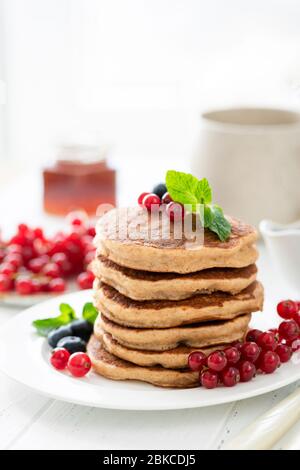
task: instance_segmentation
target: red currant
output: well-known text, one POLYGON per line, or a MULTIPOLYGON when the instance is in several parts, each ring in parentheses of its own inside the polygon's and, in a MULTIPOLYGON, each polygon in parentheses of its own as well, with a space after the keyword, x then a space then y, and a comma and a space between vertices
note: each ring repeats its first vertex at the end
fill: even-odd
POLYGON ((227 359, 225 353, 222 351, 215 351, 208 356, 207 360, 207 364, 210 369, 215 371, 218 372, 222 371, 227 365, 227 359))
POLYGON ((32 286, 32 294, 34 294, 39 293, 43 291, 43 286, 42 282, 38 279, 33 279, 31 280, 32 286))
POLYGON ((152 193, 146 195, 143 200, 143 206, 149 211, 154 211, 158 210, 161 203, 161 202, 160 198, 156 195, 152 193))
POLYGON ((300 328, 300 313, 299 311, 295 313, 292 318, 293 318, 293 319, 298 325, 300 328))
POLYGON ((83 235, 81 239, 81 242, 85 251, 89 251, 93 247, 94 248, 93 242, 93 238, 92 237, 88 235, 83 235))
POLYGON ((61 272, 59 267, 56 263, 50 262, 43 267, 42 272, 45 276, 52 278, 56 278, 60 276, 61 272))
POLYGON ((259 335, 257 339, 257 344, 264 350, 275 350, 278 344, 278 342, 276 336, 271 332, 264 332, 259 335))
POLYGON ((245 342, 241 348, 242 358, 249 361, 253 363, 257 360, 261 351, 260 347, 254 342, 245 342))
POLYGON ((241 355, 241 352, 236 348, 232 346, 231 347, 227 347, 224 351, 227 361, 229 365, 233 365, 237 363, 240 359, 241 355))
POLYGON ((150 194, 149 192, 143 192, 143 194, 142 192, 138 198, 138 204, 141 206, 143 206, 143 201, 145 197, 146 196, 150 194))
POLYGON ((39 258, 34 258, 29 261, 28 264, 28 269, 32 272, 36 274, 40 273, 44 266, 46 265, 47 261, 45 263, 45 259, 41 257, 37 257, 39 258))
POLYGON ((21 254, 15 253, 9 253, 5 258, 5 263, 8 263, 14 266, 15 268, 16 269, 20 268, 23 264, 23 259, 21 254))
POLYGON ((288 320, 290 321, 285 321, 280 324, 279 327, 279 334, 285 339, 291 341, 296 340, 300 333, 300 328, 297 323, 293 320, 288 320))
POLYGON ((95 248, 93 244, 91 242, 90 244, 86 244, 84 247, 84 254, 90 253, 90 252, 94 253, 95 252, 95 248))
POLYGON ((29 295, 33 293, 34 289, 32 282, 32 280, 27 278, 20 278, 18 279, 17 279, 15 284, 16 292, 21 295, 29 295))
POLYGON ((7 292, 11 290, 13 286, 13 282, 9 276, 0 273, 0 293, 7 292))
POLYGON ((7 249, 8 253, 11 254, 13 253, 22 254, 22 246, 21 246, 18 244, 10 244, 7 249))
POLYGON ((281 344, 279 344, 276 349, 275 351, 278 355, 281 363, 284 363, 289 361, 292 355, 292 348, 287 345, 281 344))
POLYGON ((169 193, 167 192, 163 195, 162 199, 162 203, 167 204, 168 204, 173 201, 169 193))
POLYGON ((243 342, 241 341, 236 341, 232 343, 231 346, 236 348, 237 349, 239 350, 237 351, 241 351, 242 345, 243 347, 243 342))
POLYGON ((296 340, 291 341, 287 344, 292 350, 292 352, 296 352, 300 350, 300 339, 296 339, 296 340))
POLYGON ((54 278, 56 279, 52 279, 49 283, 49 290, 50 292, 59 293, 64 292, 66 288, 66 284, 64 280, 65 279, 59 278, 54 278))
POLYGON ((91 262, 95 259, 95 249, 94 251, 90 251, 85 255, 84 260, 85 266, 89 266, 91 262))
POLYGON ((0 263, 2 263, 6 255, 6 253, 4 249, 0 248, 0 263))
POLYGON ((174 202, 170 202, 166 207, 166 212, 169 217, 171 221, 178 221, 183 219, 184 217, 184 208, 180 203, 174 202))
POLYGON ((38 227, 33 230, 34 239, 39 239, 44 240, 44 236, 43 229, 38 227))
POLYGON ((29 228, 26 224, 22 223, 18 225, 18 233, 24 235, 28 234, 29 228))
POLYGON ((259 368, 264 372, 268 374, 272 373, 279 367, 280 363, 280 359, 277 353, 273 351, 267 350, 268 351, 263 351, 260 357, 259 364, 259 368))
POLYGON ((94 274, 90 271, 88 271, 80 274, 77 278, 77 283, 80 289, 90 289, 93 287, 93 283, 95 278, 94 274))
POLYGON ((23 248, 27 242, 25 237, 23 235, 19 234, 11 238, 10 243, 10 245, 18 245, 23 248))
POLYGON ((76 216, 73 220, 72 218, 71 225, 72 225, 76 227, 77 226, 81 227, 83 224, 83 220, 81 218, 77 217, 76 216))
POLYGON ((251 362, 246 360, 242 360, 238 365, 240 376, 240 381, 242 382, 246 382, 250 381, 254 377, 256 373, 256 369, 255 365, 251 362))
POLYGON ((70 354, 65 348, 55 348, 52 352, 51 356, 50 361, 53 367, 59 370, 62 370, 66 368, 69 360, 70 354))
POLYGON ((71 264, 68 258, 65 253, 61 252, 57 252, 59 253, 56 253, 52 256, 51 261, 52 262, 58 266, 61 273, 66 274, 68 274, 71 270, 71 264))
POLYGON ((22 255, 25 262, 26 263, 28 263, 31 259, 35 257, 37 253, 35 253, 35 251, 33 247, 31 246, 24 246, 22 251, 22 255))
POLYGON ((251 329, 253 330, 249 330, 246 336, 246 341, 251 342, 257 342, 258 337, 263 333, 261 330, 257 329, 251 329))
POLYGON ((14 265, 10 263, 4 262, 0 267, 0 273, 5 275, 10 276, 14 275, 16 271, 16 267, 14 265))
POLYGON ((199 351, 195 351, 191 353, 188 358, 188 364, 190 369, 196 371, 201 371, 206 362, 206 356, 203 352, 199 351))
POLYGON ((298 309, 298 307, 297 302, 295 302, 291 300, 286 300, 279 303, 278 302, 277 309, 278 315, 285 319, 291 319, 293 315, 293 314, 297 313, 298 309))
POLYGON ((224 386, 229 387, 235 386, 240 380, 240 374, 238 369, 232 366, 229 366, 222 371, 220 375, 221 375, 221 380, 224 385, 224 386))
POLYGON ((86 353, 80 352, 76 352, 71 355, 68 361, 67 365, 69 370, 73 376, 78 377, 82 377, 86 375, 89 371, 91 368, 91 361, 89 357, 86 353))
POLYGON ((75 231, 73 231, 68 235, 67 240, 72 242, 76 244, 80 249, 81 246, 81 237, 79 233, 75 231))
POLYGON ((208 389, 212 389, 217 387, 219 381, 219 377, 217 373, 215 371, 209 370, 203 371, 205 372, 200 373, 200 377, 199 377, 201 385, 206 388, 208 389))
POLYGON ((89 226, 87 229, 87 235, 88 235, 94 238, 96 234, 96 230, 94 226, 89 226))
POLYGON ((278 329, 279 328, 272 328, 267 331, 270 332, 274 334, 276 336, 279 334, 278 329))
POLYGON ((86 213, 83 211, 73 211, 68 214, 66 218, 68 223, 76 229, 76 228, 80 228, 85 225, 86 222, 88 217, 86 213))

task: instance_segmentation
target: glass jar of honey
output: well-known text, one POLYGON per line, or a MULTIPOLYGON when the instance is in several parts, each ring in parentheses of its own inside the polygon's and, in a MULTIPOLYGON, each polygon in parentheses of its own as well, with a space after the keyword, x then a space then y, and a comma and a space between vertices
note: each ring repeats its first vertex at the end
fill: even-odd
POLYGON ((89 146, 66 146, 62 148, 56 161, 53 165, 44 168, 43 172, 44 194, 44 210, 48 213, 56 215, 65 215, 69 212, 75 210, 84 210, 92 217, 96 215, 97 208, 101 204, 116 204, 116 174, 115 170, 111 169, 97 148, 89 146))

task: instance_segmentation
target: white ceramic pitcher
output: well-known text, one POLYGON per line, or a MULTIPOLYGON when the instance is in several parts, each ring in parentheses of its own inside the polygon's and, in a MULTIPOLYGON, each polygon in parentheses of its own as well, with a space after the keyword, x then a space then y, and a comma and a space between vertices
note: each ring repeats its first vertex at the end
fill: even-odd
POLYGON ((263 220, 259 227, 265 241, 273 266, 277 270, 277 274, 280 275, 283 282, 291 291, 295 295, 297 300, 300 299, 300 221, 286 225, 280 224, 267 220, 263 220))
POLYGON ((212 186, 214 193, 214 201, 222 206, 226 212, 241 218, 257 226, 259 221, 266 218, 276 220, 282 223, 290 223, 300 218, 300 113, 276 109, 243 108, 208 111, 202 115, 202 126, 199 140, 192 162, 192 172, 200 178, 207 177, 212 186))

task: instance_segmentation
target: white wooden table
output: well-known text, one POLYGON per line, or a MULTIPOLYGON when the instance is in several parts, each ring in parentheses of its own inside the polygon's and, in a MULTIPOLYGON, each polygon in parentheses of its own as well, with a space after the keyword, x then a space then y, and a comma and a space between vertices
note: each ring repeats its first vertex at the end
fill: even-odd
MULTIPOLYGON (((188 449, 220 449, 226 440, 234 436, 249 423, 294 390, 297 383, 280 390, 256 398, 210 408, 175 411, 141 412, 108 410, 74 405, 46 398, 0 374, 0 449, 188 449)), ((32 192, 30 198, 18 200, 12 196, 16 187, 10 187, 0 193, 0 224, 6 226, 14 223, 21 218, 25 220, 40 220, 42 216, 32 192), (7 202, 10 197, 10 211, 7 210, 7 202)), ((262 326, 271 326, 274 322, 274 308, 278 300, 288 294, 274 275, 263 246, 260 246, 261 256, 259 264, 260 277, 266 288, 265 312, 262 317, 262 326)), ((275 447, 300 449, 300 422, 275 447)), ((0 306, 0 327, 19 311, 0 306)), ((23 191, 19 181, 19 195, 23 191)), ((13 348, 18 348, 18 344, 12 344, 13 348)), ((23 181, 24 187, 29 185, 23 181)), ((22 350, 19 358, 22 360, 22 350)))

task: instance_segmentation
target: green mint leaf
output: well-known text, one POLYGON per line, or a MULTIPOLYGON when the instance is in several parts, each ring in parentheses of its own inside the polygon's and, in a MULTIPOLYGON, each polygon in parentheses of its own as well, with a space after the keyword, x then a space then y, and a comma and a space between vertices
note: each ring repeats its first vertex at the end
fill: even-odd
POLYGON ((198 185, 199 181, 197 178, 190 174, 179 172, 173 170, 169 170, 166 175, 166 183, 167 189, 170 195, 173 200, 182 204, 188 204, 195 205, 199 202, 197 192, 198 185))
POLYGON ((212 191, 207 179, 203 177, 198 183, 196 192, 196 196, 200 204, 210 204, 212 201, 212 191))
POLYGON ((61 312, 59 316, 51 318, 41 319, 33 321, 32 324, 36 329, 38 334, 42 336, 46 336, 54 329, 58 328, 71 322, 76 319, 76 315, 74 309, 68 304, 61 303, 59 307, 60 312, 61 312))
POLYGON ((97 310, 92 303, 86 303, 83 308, 83 310, 82 315, 84 319, 93 324, 94 324, 95 321, 98 315, 98 311, 97 310))
POLYGON ((65 318, 69 317, 72 320, 76 319, 76 314, 74 310, 70 305, 65 303, 61 303, 59 307, 59 309, 61 313, 61 315, 65 317, 65 318))
POLYGON ((193 207, 194 212, 196 204, 207 204, 211 203, 212 197, 212 192, 209 184, 206 178, 199 180, 191 174, 169 170, 166 175, 166 183, 167 189, 169 193, 173 200, 182 204, 191 204, 193 207))
POLYGON ((219 239, 222 241, 226 241, 230 235, 231 231, 231 225, 225 217, 222 210, 219 206, 215 205, 209 205, 204 207, 204 226, 218 235, 219 239))

